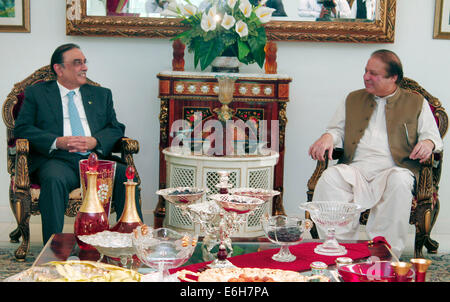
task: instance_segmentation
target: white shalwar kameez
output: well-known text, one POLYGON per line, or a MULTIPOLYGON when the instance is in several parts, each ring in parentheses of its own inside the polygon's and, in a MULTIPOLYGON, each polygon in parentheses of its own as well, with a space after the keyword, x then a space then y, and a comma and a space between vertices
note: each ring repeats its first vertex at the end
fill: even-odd
MULTIPOLYGON (((371 240, 379 235, 384 237, 391 246, 391 249, 399 258, 404 248, 409 226, 409 220, 414 182, 414 175, 410 170, 396 166, 392 158, 389 147, 385 118, 385 110, 386 98, 375 97, 376 107, 372 115, 368 126, 355 151, 353 160, 349 165, 341 164, 330 166, 323 173, 316 186, 313 201, 327 201, 332 200, 346 202, 354 202, 360 205, 365 209, 371 209, 366 226, 366 231, 371 240)), ((434 152, 442 150, 442 141, 428 102, 424 100, 422 109, 418 122, 418 140, 431 139, 435 145, 434 152)), ((343 145, 345 118, 345 101, 335 114, 328 127, 327 132, 333 136, 335 146, 339 147, 343 145)), ((336 238, 342 240, 358 240, 359 214, 353 222, 344 227, 336 227, 336 238)), ((325 238, 326 230, 317 227, 320 238, 325 238)))

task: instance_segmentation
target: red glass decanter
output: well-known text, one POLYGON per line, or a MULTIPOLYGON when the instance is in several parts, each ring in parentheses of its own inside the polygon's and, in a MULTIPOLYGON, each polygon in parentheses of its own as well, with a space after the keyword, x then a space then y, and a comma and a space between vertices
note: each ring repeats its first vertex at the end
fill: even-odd
POLYGON ((120 218, 116 224, 109 230, 122 233, 131 233, 137 227, 143 224, 139 216, 136 208, 135 195, 135 191, 137 183, 133 181, 135 174, 135 170, 132 166, 128 166, 126 172, 127 181, 124 184, 126 188, 126 195, 124 209, 120 218))
POLYGON ((98 198, 97 191, 97 173, 98 161, 96 153, 91 153, 88 159, 88 165, 89 171, 86 172, 87 176, 87 186, 86 193, 81 206, 75 220, 74 227, 74 233, 79 247, 83 250, 95 250, 95 248, 90 245, 85 243, 78 239, 78 235, 89 235, 106 230, 108 230, 109 226, 107 215, 101 203, 98 198))

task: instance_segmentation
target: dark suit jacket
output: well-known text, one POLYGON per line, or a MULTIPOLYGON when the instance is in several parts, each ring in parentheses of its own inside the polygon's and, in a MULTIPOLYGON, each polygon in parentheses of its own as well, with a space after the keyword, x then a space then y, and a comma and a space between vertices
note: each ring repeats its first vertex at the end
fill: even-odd
MULTIPOLYGON (((73 155, 66 151, 60 150, 56 150, 49 153, 50 148, 57 137, 63 136, 63 121, 62 102, 58 86, 56 81, 49 81, 36 84, 26 88, 24 102, 15 123, 14 134, 15 138, 25 138, 29 140, 30 144, 30 159, 29 168, 30 172, 34 171, 46 160, 56 156, 61 157, 65 156, 69 157, 73 155)), ((106 88, 86 84, 80 87, 80 91, 87 119, 92 136, 96 138, 98 143, 97 149, 101 150, 103 157, 109 156, 118 140, 124 136, 125 126, 117 121, 114 109, 111 90, 106 88)))

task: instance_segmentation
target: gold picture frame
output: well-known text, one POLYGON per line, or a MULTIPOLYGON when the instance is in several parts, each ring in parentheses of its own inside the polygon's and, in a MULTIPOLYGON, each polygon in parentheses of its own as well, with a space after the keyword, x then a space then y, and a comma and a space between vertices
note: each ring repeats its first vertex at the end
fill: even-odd
MULTIPOLYGON (((5 15, 0 18, 0 32, 26 32, 26 33, 30 32, 30 0, 16 0, 13 7, 8 10, 2 11, 5 15)), ((0 10, 0 15, 2 12, 0 10)))
POLYGON ((435 5, 434 31, 433 38, 436 39, 450 39, 450 0, 436 0, 435 5))
MULTIPOLYGON (((395 34, 396 0, 378 0, 378 18, 370 22, 320 21, 283 21, 278 19, 269 22, 265 25, 268 39, 274 41, 296 41, 329 42, 370 43, 393 43, 395 34)), ((73 36, 105 36, 151 38, 171 38, 186 30, 186 25, 181 24, 179 18, 158 18, 127 16, 87 16, 87 0, 72 0, 67 2, 66 13, 66 34, 73 36)))

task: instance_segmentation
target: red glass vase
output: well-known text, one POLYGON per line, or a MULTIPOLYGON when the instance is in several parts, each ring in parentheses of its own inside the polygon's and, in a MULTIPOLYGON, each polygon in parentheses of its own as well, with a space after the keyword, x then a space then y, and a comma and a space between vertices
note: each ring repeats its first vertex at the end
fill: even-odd
POLYGON ((80 160, 79 164, 80 170, 80 179, 83 199, 85 195, 87 188, 87 176, 86 172, 92 170, 96 171, 98 173, 96 183, 97 194, 100 202, 103 206, 109 220, 110 213, 112 196, 114 184, 115 172, 116 166, 116 162, 107 160, 98 160, 95 162, 89 163, 89 158, 84 160, 80 160))
POLYGON ((109 226, 107 215, 101 203, 98 198, 97 191, 97 177, 98 173, 96 170, 98 166, 96 154, 92 152, 89 158, 89 171, 86 171, 87 179, 86 193, 83 198, 83 201, 75 220, 74 227, 74 233, 79 247, 83 250, 95 250, 95 248, 90 245, 85 243, 78 239, 78 236, 83 235, 89 235, 106 230, 108 230, 109 226))
POLYGON ((139 216, 136 208, 135 195, 135 191, 137 183, 133 181, 135 173, 133 166, 128 166, 126 173, 127 180, 124 184, 126 188, 125 195, 125 202, 124 209, 118 222, 109 230, 122 233, 131 233, 137 227, 143 224, 139 216))

